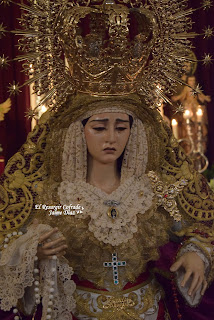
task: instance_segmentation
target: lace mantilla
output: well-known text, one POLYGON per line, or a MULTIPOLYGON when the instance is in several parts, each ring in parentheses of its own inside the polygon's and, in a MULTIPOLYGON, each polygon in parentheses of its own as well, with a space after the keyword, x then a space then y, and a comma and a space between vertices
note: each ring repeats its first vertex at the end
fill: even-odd
POLYGON ((111 194, 107 194, 103 191, 83 181, 75 181, 74 183, 66 181, 62 182, 58 190, 60 201, 62 205, 75 205, 79 204, 84 208, 82 213, 74 216, 78 219, 84 219, 90 216, 89 229, 99 241, 110 244, 113 246, 117 246, 130 240, 138 229, 137 222, 137 214, 144 214, 152 205, 154 195, 149 178, 145 175, 143 175, 140 180, 133 177, 129 178, 126 182, 120 185, 118 189, 111 194), (113 210, 117 213, 116 217, 108 214, 111 209, 110 203, 115 203, 115 209, 112 205, 113 210))
MULTIPOLYGON (((17 305, 18 300, 24 298, 25 290, 29 287, 34 286, 34 259, 37 253, 37 248, 40 235, 53 229, 47 225, 40 224, 36 226, 31 224, 26 233, 10 244, 7 248, 2 251, 0 262, 0 308, 5 311, 9 311, 13 306, 17 305)), ((73 295, 76 287, 74 282, 70 280, 74 270, 68 265, 67 260, 63 259, 53 260, 46 259, 41 261, 39 266, 40 270, 40 287, 43 307, 42 320, 47 319, 47 313, 50 290, 49 292, 52 271, 54 274, 55 281, 54 301, 54 306, 51 318, 53 320, 72 319, 71 313, 75 307, 75 302, 73 295), (68 317, 61 316, 62 314, 68 317)), ((34 306, 35 301, 32 298, 31 301, 25 301, 25 305, 28 311, 31 312, 34 306)), ((60 236, 55 234, 54 239, 60 236)))

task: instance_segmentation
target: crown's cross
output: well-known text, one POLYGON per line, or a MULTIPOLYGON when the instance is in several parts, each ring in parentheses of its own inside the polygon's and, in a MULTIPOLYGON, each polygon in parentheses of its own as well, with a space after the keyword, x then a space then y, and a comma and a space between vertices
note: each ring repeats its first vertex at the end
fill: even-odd
POLYGON ((118 261, 117 258, 117 253, 113 253, 112 256, 112 262, 104 262, 103 265, 105 267, 112 267, 113 269, 113 276, 114 284, 119 284, 118 267, 122 266, 120 267, 126 266, 126 261, 118 261))

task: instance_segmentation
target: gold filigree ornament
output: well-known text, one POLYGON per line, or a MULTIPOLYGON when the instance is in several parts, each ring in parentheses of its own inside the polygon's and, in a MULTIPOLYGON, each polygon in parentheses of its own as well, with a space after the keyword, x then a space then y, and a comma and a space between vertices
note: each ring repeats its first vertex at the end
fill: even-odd
MULTIPOLYGON (((49 102, 48 107, 52 110, 58 109, 66 100, 68 96, 77 92, 81 92, 96 96, 125 95, 136 92, 143 97, 148 108, 157 108, 160 99, 172 103, 167 96, 178 82, 184 84, 180 78, 186 61, 190 62, 189 51, 191 44, 189 40, 198 35, 209 37, 214 33, 209 26, 199 34, 191 32, 192 23, 189 17, 196 9, 188 9, 188 0, 141 0, 105 0, 101 1, 93 0, 86 1, 82 0, 71 1, 67 0, 29 0, 27 4, 19 3, 9 0, 3 0, 1 4, 16 3, 24 10, 20 22, 22 29, 12 32, 22 37, 19 41, 19 48, 25 53, 14 59, 24 61, 23 67, 26 73, 32 76, 23 85, 10 88, 10 94, 18 93, 19 89, 24 85, 34 84, 34 92, 42 97, 37 107, 49 102)), ((199 9, 211 7, 210 1, 205 0, 199 9)), ((1 34, 5 35, 5 28, 1 25, 1 34)), ((207 65, 208 58, 205 59, 207 65)))
POLYGON ((34 131, 29 134, 26 142, 18 152, 9 160, 1 179, 2 185, 0 185, 0 231, 1 235, 0 242, 0 247, 2 248, 8 244, 6 243, 13 240, 22 234, 22 228, 28 219, 33 210, 33 203, 35 196, 43 191, 43 178, 45 177, 44 158, 44 151, 47 132, 47 125, 40 125, 40 127, 37 126, 34 131))
POLYGON ((128 307, 133 307, 135 304, 135 302, 131 299, 127 297, 116 298, 110 297, 104 297, 105 301, 104 299, 103 305, 103 309, 111 309, 122 310, 128 307))
POLYGON ((157 206, 163 206, 163 207, 166 211, 170 213, 170 216, 176 221, 181 221, 182 217, 178 209, 176 199, 175 199, 181 191, 182 191, 184 187, 188 185, 188 180, 186 179, 182 179, 174 183, 169 185, 165 185, 162 181, 160 181, 158 177, 154 172, 150 171, 148 174, 148 176, 151 180, 153 188, 154 193, 156 194, 157 200, 157 206))

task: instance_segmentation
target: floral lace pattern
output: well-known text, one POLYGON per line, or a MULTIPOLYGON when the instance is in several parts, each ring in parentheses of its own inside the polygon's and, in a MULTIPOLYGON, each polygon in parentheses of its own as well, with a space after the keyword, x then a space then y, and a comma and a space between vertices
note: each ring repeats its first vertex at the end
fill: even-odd
POLYGON ((82 123, 79 121, 71 124, 67 132, 65 140, 62 158, 62 179, 72 181, 75 179, 86 179, 87 165, 87 151, 84 133, 84 129, 82 123))
POLYGON ((108 243, 114 246, 118 246, 122 243, 125 243, 132 238, 134 233, 138 231, 137 220, 137 214, 144 214, 152 205, 154 195, 149 178, 144 174, 141 178, 136 180, 135 177, 128 178, 125 183, 121 184, 118 189, 111 194, 107 194, 103 191, 83 181, 75 181, 74 183, 66 181, 62 182, 58 190, 61 204, 66 205, 72 204, 76 205, 79 204, 84 208, 82 213, 74 216, 78 219, 84 219, 90 216, 89 229, 97 239, 105 243, 108 243), (115 201, 119 204, 116 207, 119 213, 117 218, 113 219, 107 214, 109 208, 105 203, 108 201, 115 201))
MULTIPOLYGON (((51 226, 40 224, 36 226, 32 225, 29 227, 27 232, 15 241, 10 244, 7 248, 3 250, 0 261, 0 308, 5 311, 9 311, 13 306, 17 305, 18 300, 24 297, 25 289, 32 286, 34 281, 34 259, 37 253, 37 248, 40 235, 52 229, 51 226)), ((55 280, 54 307, 52 319, 72 319, 71 312, 75 307, 75 302, 72 296, 75 290, 75 285, 71 278, 73 271, 71 267, 69 267, 65 259, 55 260, 44 259, 40 263, 40 286, 43 308, 42 320, 46 319, 49 297, 50 292, 49 292, 51 277, 53 270, 55 280), (67 312, 70 317, 59 318, 63 312, 67 312), (54 263, 57 267, 54 269, 54 263)), ((30 306, 26 304, 27 310, 33 310, 34 304, 30 306)), ((32 298, 31 303, 34 303, 32 298)))

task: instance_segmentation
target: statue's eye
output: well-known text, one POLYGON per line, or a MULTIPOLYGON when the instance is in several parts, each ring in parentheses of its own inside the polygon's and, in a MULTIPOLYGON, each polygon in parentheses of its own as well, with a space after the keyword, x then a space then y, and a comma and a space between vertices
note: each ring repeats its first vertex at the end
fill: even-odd
POLYGON ((123 131, 127 129, 126 127, 117 127, 116 129, 119 131, 123 131))
POLYGON ((94 127, 96 128, 92 128, 97 131, 101 131, 105 130, 105 127, 94 127))

